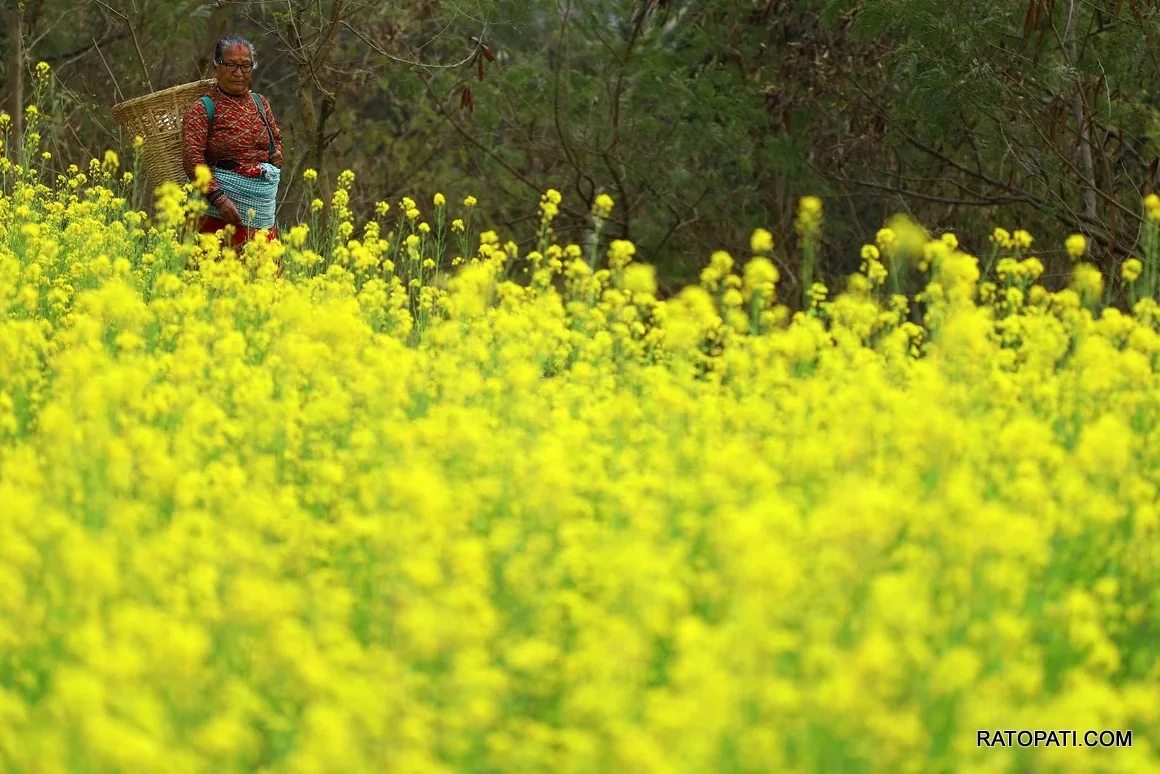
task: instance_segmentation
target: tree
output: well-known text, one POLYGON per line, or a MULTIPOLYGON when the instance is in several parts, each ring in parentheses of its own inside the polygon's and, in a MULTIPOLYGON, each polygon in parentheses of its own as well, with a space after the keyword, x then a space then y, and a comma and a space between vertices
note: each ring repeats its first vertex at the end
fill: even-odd
POLYGON ((6 93, 4 102, 5 108, 12 120, 9 138, 9 157, 18 162, 23 140, 24 94, 24 4, 10 0, 3 6, 6 53, 5 60, 5 79, 6 93))
POLYGON ((1133 252, 1140 227, 1139 200, 1153 183, 1155 150, 1150 139, 1155 121, 1150 88, 1160 70, 1153 46, 1160 24, 1155 3, 1133 2, 1080 3, 1075 0, 1029 0, 1017 3, 937 3, 924 0, 871 0, 861 3, 832 3, 856 15, 853 32, 864 40, 890 35, 896 42, 884 63, 891 77, 876 84, 859 81, 852 107, 879 116, 885 126, 886 144, 895 154, 895 169, 889 178, 867 165, 829 173, 851 187, 875 185, 912 203, 922 199, 947 205, 938 221, 961 220, 964 209, 977 208, 990 216, 998 205, 1012 205, 1011 214, 1050 233, 1064 229, 1081 231, 1099 246, 1097 257, 1107 266, 1133 252))
POLYGON ((742 254, 753 227, 774 231, 785 284, 795 276, 794 216, 799 196, 816 193, 828 202, 821 272, 833 285, 858 266, 859 245, 899 209, 937 230, 987 234, 995 224, 1029 227, 1046 247, 1076 229, 1087 235, 1106 265, 1132 252, 1139 229, 1139 198, 1154 185, 1158 112, 1149 88, 1160 71, 1156 45, 1160 13, 1154 0, 1013 0, 997 3, 927 0, 408 0, 387 4, 355 0, 54 0, 51 15, 38 0, 4 6, 6 104, 15 119, 23 114, 22 79, 36 60, 47 60, 59 75, 43 133, 56 161, 94 155, 124 142, 108 114, 109 104, 205 74, 212 43, 224 31, 244 34, 257 44, 262 64, 255 87, 269 97, 288 137, 281 220, 305 214, 300 171, 313 166, 326 181, 348 166, 358 173, 352 204, 367 214, 379 198, 479 195, 480 217, 526 242, 536 238, 535 201, 554 186, 566 195, 556 227, 562 238, 582 243, 589 237, 591 200, 606 191, 617 201, 607 236, 633 239, 642 258, 658 265, 663 291, 694 278, 706 255, 723 247, 742 254))

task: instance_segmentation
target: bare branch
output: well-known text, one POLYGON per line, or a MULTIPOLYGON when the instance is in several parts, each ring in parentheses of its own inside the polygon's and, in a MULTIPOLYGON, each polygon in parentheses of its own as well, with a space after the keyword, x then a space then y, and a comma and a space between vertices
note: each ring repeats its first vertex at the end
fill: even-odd
POLYGON ((124 101, 125 98, 117 80, 107 61, 103 55, 95 38, 93 38, 93 45, 106 69, 117 93, 119 101, 124 101))
POLYGON ((115 9, 102 0, 93 0, 99 5, 106 10, 122 19, 125 23, 131 36, 142 72, 150 92, 154 91, 148 68, 141 50, 134 26, 128 16, 115 9))
POLYGON ((389 53, 376 44, 344 20, 342 24, 369 47, 381 56, 395 62, 426 70, 451 69, 459 68, 471 61, 480 52, 487 27, 486 23, 476 39, 475 43, 468 55, 457 61, 449 64, 432 64, 404 59, 389 53))

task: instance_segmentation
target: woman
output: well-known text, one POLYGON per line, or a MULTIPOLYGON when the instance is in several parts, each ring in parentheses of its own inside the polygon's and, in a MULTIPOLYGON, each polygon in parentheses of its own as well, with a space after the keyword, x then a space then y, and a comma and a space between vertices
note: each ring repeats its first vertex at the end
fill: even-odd
POLYGON ((268 238, 275 238, 274 211, 282 161, 282 138, 267 98, 250 91, 249 86, 257 63, 253 44, 241 37, 225 36, 216 43, 214 55, 216 84, 205 97, 193 104, 183 115, 184 168, 188 178, 194 179, 197 166, 203 163, 209 167, 213 176, 207 195, 210 207, 200 227, 200 233, 216 233, 229 225, 234 227, 232 246, 242 245, 259 229, 269 229, 268 238))

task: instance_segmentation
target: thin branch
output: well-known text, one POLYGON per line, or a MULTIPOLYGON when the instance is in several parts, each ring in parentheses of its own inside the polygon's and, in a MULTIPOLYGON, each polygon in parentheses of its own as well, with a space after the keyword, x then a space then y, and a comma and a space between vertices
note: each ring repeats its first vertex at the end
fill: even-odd
MULTIPOLYGON (((582 168, 572 149, 567 135, 564 130, 561 118, 561 71, 564 67, 563 56, 565 41, 565 33, 567 29, 572 7, 571 0, 567 0, 563 13, 557 44, 558 52, 554 68, 553 118, 557 136, 566 159, 572 167, 575 173, 575 180, 574 185, 580 194, 580 182, 582 178, 588 182, 590 190, 589 196, 594 195, 596 186, 590 175, 582 168)), ((585 204, 591 206, 591 198, 586 198, 585 204)))
POLYGON ((95 38, 93 38, 93 45, 106 69, 112 81, 118 96, 118 101, 125 101, 124 96, 117 80, 107 61, 103 55, 95 38))
POLYGON ((142 53, 135 29, 130 19, 124 14, 108 5, 104 0, 94 0, 98 5, 122 19, 125 23, 131 36, 141 69, 150 92, 154 91, 149 73, 149 70, 142 53))
POLYGON ((334 45, 335 35, 340 24, 345 6, 340 0, 332 0, 330 19, 326 31, 321 37, 314 55, 311 59, 311 71, 315 71, 319 66, 323 66, 328 62, 334 45))
POLYGON ((1026 203, 1025 197, 1020 196, 982 197, 971 199, 941 196, 911 189, 898 187, 862 180, 855 179, 848 176, 816 170, 828 178, 841 182, 872 189, 942 204, 985 207, 1007 204, 1017 204, 1026 203))
MULTIPOLYGON (((1017 199, 1011 203, 1023 203, 1041 211, 1052 212, 1052 203, 1030 193, 1016 185, 1011 185, 969 168, 907 133, 890 116, 877 111, 871 99, 871 108, 897 129, 906 141, 914 147, 945 162, 962 173, 1000 190, 1010 191, 1017 199)), ((1107 249, 1116 252, 1122 252, 1124 248, 1105 231, 1102 223, 1075 211, 1067 205, 1065 197, 1061 194, 1052 192, 1064 212, 1055 211, 1056 217, 1070 226, 1084 230, 1094 239, 1107 249)), ((1050 148, 1071 171, 1082 179, 1075 167, 1046 136, 1035 122, 1030 122, 1046 146, 1050 148)), ((1110 203, 1132 218, 1139 220, 1140 215, 1125 208, 1112 198, 1110 203)), ((850 80, 869 100, 869 96, 855 79, 850 80)), ((1097 196, 1108 197, 1105 193, 1097 189, 1097 196)), ((914 192, 910 192, 918 198, 924 197, 914 192)), ((1031 120, 1024 110, 1024 117, 1031 120)))
POLYGON ((623 85, 629 60, 642 31, 644 21, 651 6, 652 0, 646 0, 635 20, 618 72, 612 96, 612 105, 613 109, 612 124, 613 130, 607 146, 604 151, 609 153, 619 140, 620 116, 620 104, 623 91, 623 85))
POLYGON ((477 37, 476 41, 469 54, 459 61, 448 64, 431 64, 408 60, 396 56, 384 50, 344 20, 340 23, 378 54, 392 61, 427 70, 446 69, 453 69, 461 67, 471 61, 480 52, 487 27, 486 24, 477 37))
MULTIPOLYGON (((48 63, 58 70, 85 56, 94 50, 94 44, 85 44, 61 53, 43 57, 43 61, 48 63)), ((101 39, 100 44, 116 43, 128 37, 128 31, 115 34, 108 33, 101 39)))
MULTIPOLYGON (((439 97, 426 79, 421 78, 437 110, 457 131, 461 135, 473 145, 490 157, 506 171, 526 186, 541 194, 540 187, 512 166, 492 149, 478 140, 454 119, 443 105, 439 97)), ((561 206, 561 212, 575 218, 585 217, 580 213, 569 208, 561 206)))
POLYGON ((659 241, 652 249, 652 254, 657 254, 668 240, 679 228, 690 225, 696 220, 696 216, 691 220, 687 218, 695 209, 709 192, 711 187, 707 186, 693 202, 687 206, 684 213, 676 218, 673 224, 659 241))
POLYGON ((1095 195, 1103 199, 1111 206, 1131 218, 1142 221, 1142 216, 1137 212, 1124 206, 1114 197, 1099 189, 1091 178, 1086 178, 1076 166, 1059 149, 1025 111, 1020 111, 1036 131, 1046 146, 1053 150, 1062 162, 1080 180, 1082 185, 1088 186, 1088 190, 1093 191, 1095 195))

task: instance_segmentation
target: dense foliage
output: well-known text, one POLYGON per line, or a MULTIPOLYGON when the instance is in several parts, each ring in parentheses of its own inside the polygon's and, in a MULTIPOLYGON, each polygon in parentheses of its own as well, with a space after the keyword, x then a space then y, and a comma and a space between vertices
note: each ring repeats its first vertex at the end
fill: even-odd
MULTIPOLYGON (((526 200, 553 185, 568 196, 555 226, 563 239, 588 241, 587 214, 597 194, 608 193, 619 202, 606 233, 633 241, 657 268, 662 296, 696 278, 701 257, 720 247, 741 248, 736 235, 764 226, 777 237, 776 260, 788 284, 796 281, 802 259, 794 229, 796 201, 805 194, 824 194, 836 215, 817 254, 818 271, 832 281, 856 269, 860 240, 893 213, 904 210, 939 233, 987 234, 994 222, 1017 223, 1054 242, 1075 231, 1087 236, 1094 260, 1110 278, 1138 251, 1142 224, 1135 204, 1155 186, 1157 44, 1160 10, 1151 0, 1024 0, 990 3, 896 0, 409 0, 384 4, 356 0, 24 0, 7 0, 5 87, 13 115, 23 108, 15 72, 24 72, 27 93, 36 61, 47 60, 59 73, 42 128, 51 172, 64 172, 63 160, 101 154, 107 146, 129 148, 107 112, 113 102, 205 75, 214 36, 230 29, 253 38, 261 63, 254 86, 269 96, 287 131, 288 176, 280 218, 289 225, 306 217, 311 194, 296 182, 305 168, 319 169, 324 183, 347 167, 361 171, 350 198, 365 217, 377 199, 442 192, 460 199, 487 181, 481 217, 505 228, 527 223, 526 200), (13 57, 15 38, 26 46, 13 57)), ((1061 288, 1069 266, 1063 251, 1042 253, 1049 287, 1061 288)), ((514 230, 522 250, 532 248, 534 236, 514 230)), ((1113 294, 1123 302, 1127 289, 1116 279, 1113 294)))

